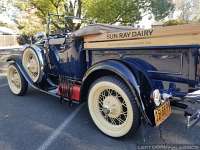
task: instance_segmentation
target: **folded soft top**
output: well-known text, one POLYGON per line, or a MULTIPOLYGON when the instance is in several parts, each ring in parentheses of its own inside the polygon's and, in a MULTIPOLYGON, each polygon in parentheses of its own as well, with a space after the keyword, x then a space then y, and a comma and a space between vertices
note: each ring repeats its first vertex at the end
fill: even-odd
POLYGON ((134 30, 135 28, 131 26, 118 26, 114 25, 102 24, 92 24, 90 25, 89 25, 78 30, 74 32, 73 31, 73 36, 76 37, 82 37, 87 35, 98 34, 106 33, 117 32, 125 31, 134 30))

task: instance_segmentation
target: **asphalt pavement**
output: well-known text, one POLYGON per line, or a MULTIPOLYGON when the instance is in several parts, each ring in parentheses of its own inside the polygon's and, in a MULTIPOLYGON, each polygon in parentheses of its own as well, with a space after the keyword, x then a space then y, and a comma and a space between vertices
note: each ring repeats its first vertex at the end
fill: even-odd
POLYGON ((128 137, 116 139, 108 137, 100 132, 91 120, 87 108, 87 104, 77 105, 75 104, 69 107, 68 103, 60 104, 57 98, 53 97, 30 88, 25 96, 21 97, 15 96, 10 92, 5 78, 0 77, 0 150, 94 150, 122 150, 127 149, 134 150, 138 144, 187 144, 198 145, 200 142, 200 123, 191 129, 186 129, 185 124, 185 119, 182 111, 173 108, 173 115, 169 118, 159 127, 154 128, 147 125, 142 125, 135 134, 128 137))

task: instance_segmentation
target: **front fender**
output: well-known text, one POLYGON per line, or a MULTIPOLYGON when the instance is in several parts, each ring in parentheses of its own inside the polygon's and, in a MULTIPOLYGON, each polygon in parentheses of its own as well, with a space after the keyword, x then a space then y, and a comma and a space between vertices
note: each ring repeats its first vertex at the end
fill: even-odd
MULTIPOLYGON (((110 72, 115 75, 116 75, 122 79, 127 85, 131 91, 131 92, 136 94, 137 96, 136 101, 139 108, 143 116, 146 120, 148 123, 152 124, 152 123, 147 116, 145 110, 145 108, 140 95, 140 90, 139 85, 136 79, 136 78, 129 68, 124 64, 121 62, 117 60, 109 60, 101 62, 97 64, 96 64, 90 68, 89 68, 84 77, 82 83, 81 92, 86 93, 85 90, 85 88, 89 89, 89 87, 88 83, 90 83, 92 79, 94 81, 97 76, 95 75, 97 71, 99 73, 97 74, 108 75, 110 74, 104 74, 104 72, 110 72), (94 74, 95 78, 91 78, 94 74)), ((83 94, 85 98, 87 96, 83 94)))

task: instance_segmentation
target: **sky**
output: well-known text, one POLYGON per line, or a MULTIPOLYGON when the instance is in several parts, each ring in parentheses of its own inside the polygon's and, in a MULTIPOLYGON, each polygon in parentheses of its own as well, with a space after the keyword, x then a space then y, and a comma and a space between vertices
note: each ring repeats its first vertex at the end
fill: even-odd
MULTIPOLYGON (((6 12, 2 13, 0 12, 0 21, 6 23, 10 24, 14 24, 15 23, 11 20, 13 19, 17 16, 16 15, 20 13, 18 9, 14 7, 13 8, 13 4, 15 0, 0 0, 0 11, 1 9, 2 5, 7 8, 6 12)), ((159 22, 156 22, 154 18, 149 15, 147 15, 142 18, 142 19, 139 23, 139 24, 134 25, 137 27, 139 26, 141 28, 151 28, 152 24, 159 24, 159 22)), ((172 0, 174 1, 178 8, 183 2, 187 2, 194 1, 197 3, 200 1, 198 0, 172 0)), ((176 10, 173 15, 172 14, 170 18, 166 18, 169 19, 175 19, 180 15, 180 11, 176 8, 176 10)))

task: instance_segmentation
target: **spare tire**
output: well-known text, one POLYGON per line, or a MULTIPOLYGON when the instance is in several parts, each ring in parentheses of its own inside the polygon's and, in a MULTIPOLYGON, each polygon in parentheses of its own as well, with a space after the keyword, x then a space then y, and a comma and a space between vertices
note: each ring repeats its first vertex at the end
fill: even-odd
MULTIPOLYGON (((43 72, 43 60, 39 59, 39 56, 37 55, 42 55, 37 53, 35 49, 31 47, 27 47, 27 49, 26 47, 23 53, 22 59, 22 63, 27 73, 34 83, 39 82, 42 80, 43 72)), ((41 53, 40 51, 39 53, 41 53)))

